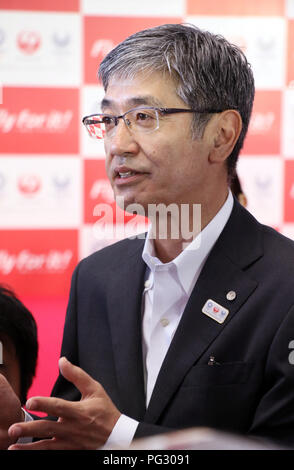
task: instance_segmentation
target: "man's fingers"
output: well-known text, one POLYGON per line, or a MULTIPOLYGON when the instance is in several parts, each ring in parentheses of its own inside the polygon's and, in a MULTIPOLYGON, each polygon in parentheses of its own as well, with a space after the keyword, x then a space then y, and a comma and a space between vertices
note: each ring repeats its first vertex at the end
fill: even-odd
POLYGON ((23 423, 16 423, 11 426, 8 430, 8 435, 13 439, 18 439, 21 437, 49 438, 55 437, 66 438, 67 431, 60 421, 43 420, 39 420, 23 423))
POLYGON ((50 416, 61 417, 70 419, 74 417, 76 408, 79 406, 79 402, 71 402, 63 399, 52 397, 32 397, 27 401, 26 406, 30 411, 38 411, 46 413, 50 416))
POLYGON ((60 371, 64 378, 65 378, 76 386, 76 387, 81 393, 83 397, 91 395, 95 393, 99 388, 102 388, 100 384, 87 374, 85 371, 69 362, 65 357, 61 357, 59 361, 59 367, 60 371))
POLYGON ((54 439, 44 439, 42 440, 25 444, 14 444, 9 447, 8 450, 71 450, 73 447, 71 443, 62 440, 58 441, 54 439))

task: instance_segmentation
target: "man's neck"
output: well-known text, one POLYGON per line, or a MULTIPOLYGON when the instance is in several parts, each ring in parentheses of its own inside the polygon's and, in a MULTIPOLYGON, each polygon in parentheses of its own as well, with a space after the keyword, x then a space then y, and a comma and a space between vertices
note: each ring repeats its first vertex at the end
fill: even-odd
POLYGON ((209 223, 215 216, 224 204, 227 198, 227 193, 224 197, 213 205, 206 206, 205 204, 197 205, 198 210, 193 210, 193 206, 190 207, 188 221, 185 226, 183 222, 183 217, 176 218, 174 217, 168 217, 167 224, 164 220, 167 229, 163 237, 162 230, 159 230, 160 225, 160 221, 157 216, 156 224, 152 220, 152 225, 157 227, 152 231, 155 253, 159 260, 164 263, 168 263, 177 257, 185 248, 209 223), (185 230, 185 236, 183 236, 183 227, 185 230), (187 238, 187 234, 191 235, 187 238), (197 219, 195 222, 195 216, 197 219))
POLYGON ((154 241, 154 246, 157 258, 163 263, 167 263, 173 260, 174 259, 183 251, 184 247, 184 243, 187 243, 187 241, 181 240, 177 240, 167 239, 165 240, 159 239, 155 240, 154 241))

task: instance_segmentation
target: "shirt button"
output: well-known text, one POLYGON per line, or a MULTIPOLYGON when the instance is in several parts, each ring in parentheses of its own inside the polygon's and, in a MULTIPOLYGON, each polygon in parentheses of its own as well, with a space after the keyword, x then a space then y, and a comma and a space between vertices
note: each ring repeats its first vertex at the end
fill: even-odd
POLYGON ((145 288, 149 288, 151 286, 151 282, 148 278, 148 280, 146 280, 144 284, 145 288))
POLYGON ((169 320, 166 318, 162 318, 160 321, 161 325, 164 327, 168 326, 169 324, 169 320))

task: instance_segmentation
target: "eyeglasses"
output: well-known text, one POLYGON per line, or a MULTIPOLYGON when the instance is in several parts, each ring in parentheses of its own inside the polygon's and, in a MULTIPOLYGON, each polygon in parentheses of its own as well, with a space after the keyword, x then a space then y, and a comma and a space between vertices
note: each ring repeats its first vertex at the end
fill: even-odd
POLYGON ((160 121, 163 116, 171 114, 188 112, 189 113, 219 113, 225 110, 215 109, 200 110, 193 109, 171 108, 163 108, 149 107, 143 108, 134 108, 119 116, 115 116, 110 114, 94 114, 83 118, 82 122, 85 126, 90 136, 95 139, 102 139, 105 137, 111 137, 114 133, 115 129, 119 122, 119 119, 122 119, 129 130, 133 133, 150 133, 156 130, 160 127, 160 121))

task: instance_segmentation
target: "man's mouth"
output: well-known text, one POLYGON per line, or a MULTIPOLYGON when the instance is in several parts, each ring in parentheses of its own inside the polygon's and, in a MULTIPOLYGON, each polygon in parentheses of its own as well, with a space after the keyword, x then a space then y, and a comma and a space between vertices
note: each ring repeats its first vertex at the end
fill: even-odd
POLYGON ((128 180, 133 181, 134 177, 146 174, 147 173, 143 171, 139 171, 129 167, 125 166, 117 166, 114 170, 114 177, 116 181, 123 180, 128 180))
POLYGON ((120 171, 117 173, 120 179, 121 178, 127 178, 131 176, 133 176, 137 174, 139 174, 139 172, 134 171, 130 170, 128 171, 124 171, 120 172, 120 171))

